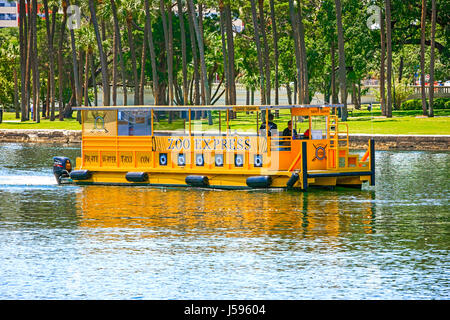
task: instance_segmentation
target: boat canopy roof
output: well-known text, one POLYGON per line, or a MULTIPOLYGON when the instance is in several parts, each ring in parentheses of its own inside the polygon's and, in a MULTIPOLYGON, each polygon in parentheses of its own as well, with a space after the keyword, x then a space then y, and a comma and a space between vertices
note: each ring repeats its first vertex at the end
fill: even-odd
POLYGON ((200 105, 176 106, 178 105, 168 106, 151 105, 143 106, 115 106, 75 107, 71 109, 76 111, 80 110, 91 111, 101 110, 138 111, 154 110, 155 111, 174 111, 203 110, 222 110, 241 111, 272 110, 288 109, 329 108, 342 108, 344 104, 319 104, 313 105, 308 104, 304 105, 227 105, 229 106, 221 105, 206 106, 200 105))

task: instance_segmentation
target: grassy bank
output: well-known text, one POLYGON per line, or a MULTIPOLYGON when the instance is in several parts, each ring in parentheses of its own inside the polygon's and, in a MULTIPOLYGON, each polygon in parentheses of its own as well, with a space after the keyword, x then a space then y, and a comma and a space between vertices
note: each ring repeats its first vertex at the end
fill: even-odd
MULTIPOLYGON (((347 123, 351 134, 395 134, 430 135, 450 135, 450 110, 436 110, 434 118, 421 117, 421 111, 394 111, 394 118, 389 118, 381 117, 381 113, 376 109, 371 112, 366 111, 354 111, 352 116, 348 119, 347 123)), ((81 130, 81 126, 75 119, 64 119, 64 121, 55 120, 53 122, 43 118, 39 124, 32 121, 21 122, 16 118, 14 113, 6 112, 3 117, 3 122, 0 126, 0 129, 54 129, 81 130)), ((232 128, 249 128, 254 127, 255 120, 254 115, 249 115, 241 114, 238 119, 232 121, 232 128)), ((280 118, 275 120, 281 132, 286 126, 286 123, 289 118, 289 114, 281 114, 280 118)), ((226 126, 222 117, 222 128, 226 126)), ((305 128, 301 125, 302 132, 305 128)), ((206 126, 206 120, 203 121, 206 126)))
POLYGON ((64 119, 64 121, 59 121, 57 118, 54 122, 47 119, 41 119, 41 123, 36 123, 33 121, 28 121, 22 122, 18 119, 15 118, 15 113, 9 112, 3 113, 3 121, 0 125, 0 129, 49 129, 81 130, 81 126, 75 118, 71 119, 64 119))

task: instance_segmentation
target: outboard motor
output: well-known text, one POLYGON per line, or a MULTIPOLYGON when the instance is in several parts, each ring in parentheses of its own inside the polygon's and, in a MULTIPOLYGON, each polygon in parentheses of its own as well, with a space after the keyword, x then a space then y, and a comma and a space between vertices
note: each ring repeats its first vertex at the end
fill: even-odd
POLYGON ((53 162, 54 160, 53 167, 53 172, 57 181, 58 185, 62 183, 62 178, 69 178, 69 175, 72 170, 72 165, 70 159, 66 157, 53 157, 53 162))

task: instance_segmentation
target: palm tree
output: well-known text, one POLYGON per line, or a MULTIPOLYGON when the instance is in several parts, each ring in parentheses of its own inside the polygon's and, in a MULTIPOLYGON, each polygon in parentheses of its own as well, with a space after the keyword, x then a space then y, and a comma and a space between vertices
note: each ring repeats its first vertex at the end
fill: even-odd
MULTIPOLYGON (((200 105, 199 82, 200 77, 199 72, 199 66, 198 49, 195 32, 193 18, 194 14, 191 9, 190 5, 187 6, 189 20, 188 18, 189 24, 189 31, 191 42, 191 47, 193 58, 193 65, 194 69, 193 76, 193 86, 194 96, 192 100, 194 105, 200 105)), ((196 111, 196 115, 195 116, 197 120, 200 113, 196 111)))
POLYGON ((270 77, 271 79, 270 73, 269 52, 267 40, 265 23, 264 10, 264 0, 259 0, 258 2, 259 6, 260 22, 261 32, 263 40, 264 50, 263 54, 264 56, 265 71, 266 79, 266 104, 270 104, 271 102, 271 84, 270 77))
MULTIPOLYGON (((54 32, 54 28, 50 28, 50 21, 48 5, 48 0, 43 0, 46 22, 46 27, 48 47, 49 71, 49 81, 48 85, 50 88, 50 106, 46 106, 51 109, 50 116, 50 122, 55 120, 54 110, 55 106, 55 86, 54 63, 53 46, 54 32)), ((53 26, 55 22, 55 12, 56 6, 53 9, 53 26)))
POLYGON ((110 0, 114 26, 114 33, 115 41, 117 45, 118 54, 119 54, 120 63, 122 78, 122 84, 124 99, 123 105, 127 105, 127 93, 126 76, 126 72, 124 62, 122 47, 122 43, 121 38, 120 29, 118 21, 117 8, 115 2, 115 0, 110 0))
POLYGON ((20 97, 21 103, 21 121, 27 121, 27 102, 26 104, 27 94, 25 84, 27 79, 26 78, 26 50, 27 44, 26 46, 27 41, 26 32, 26 19, 25 4, 25 0, 20 0, 19 5, 19 32, 20 54, 20 60, 21 82, 21 99, 20 97))
POLYGON ((342 23, 342 9, 340 0, 335 0, 335 4, 337 25, 338 42, 339 60, 339 77, 341 96, 341 102, 344 106, 342 112, 342 120, 345 121, 347 120, 347 99, 346 76, 346 64, 345 60, 344 39, 344 33, 342 23))
POLYGON ((301 85, 302 81, 301 60, 301 52, 299 42, 299 38, 297 24, 298 20, 295 11, 293 0, 289 0, 289 10, 291 23, 294 42, 294 46, 295 58, 297 73, 297 78, 293 80, 295 85, 294 90, 294 103, 296 103, 297 96, 298 94, 298 99, 299 103, 302 103, 303 90, 301 85))
POLYGON ((307 58, 305 40, 305 35, 302 14, 302 7, 301 0, 298 0, 298 30, 300 50, 301 60, 302 84, 301 82, 303 96, 303 100, 300 102, 305 104, 309 103, 309 96, 308 75, 307 58))
POLYGON ((33 118, 38 124, 40 121, 40 113, 39 106, 40 102, 39 97, 40 88, 39 63, 39 59, 37 47, 37 0, 32 0, 31 24, 30 28, 32 31, 33 36, 32 39, 32 49, 30 53, 33 55, 32 63, 33 75, 32 73, 33 79, 33 105, 34 111, 33 118))
MULTIPOLYGON (((258 62, 260 74, 260 86, 261 104, 264 105, 266 104, 265 82, 264 73, 264 68, 261 50, 261 47, 259 35, 259 28, 256 10, 255 0, 251 0, 251 6, 252 16, 254 28, 254 37, 257 50, 258 62)), ((270 79, 266 79, 267 82, 270 79)), ((290 0, 291 3, 292 0, 290 0)))
MULTIPOLYGON (((134 105, 138 105, 139 103, 139 83, 137 70, 136 53, 132 31, 132 21, 133 19, 132 14, 132 10, 131 8, 127 8, 126 17, 127 33, 128 43, 130 50, 130 54, 132 70, 133 77, 134 83, 134 105)), ((131 2, 126 2, 129 3, 131 2)))
POLYGON ((77 55, 75 38, 74 29, 70 27, 70 33, 71 45, 72 53, 73 73, 75 89, 74 96, 75 94, 75 99, 77 106, 81 106, 82 104, 82 96, 81 98, 82 92, 80 82, 77 55))
POLYGON ((96 9, 94 5, 94 0, 89 0, 89 7, 91 15, 91 20, 94 27, 97 43, 99 54, 101 66, 102 81, 103 91, 103 105, 107 106, 110 105, 110 89, 109 84, 108 69, 105 52, 104 53, 103 47, 101 35, 100 35, 98 23, 96 15, 96 9))
POLYGON ((426 14, 426 0, 422 0, 421 26, 421 51, 420 57, 421 79, 421 89, 422 105, 423 115, 427 115, 427 104, 426 100, 425 81, 425 36, 426 14))
POLYGON ((380 95, 381 111, 383 116, 387 115, 386 114, 386 106, 385 85, 385 57, 386 51, 385 36, 385 29, 384 16, 381 10, 380 11, 380 29, 381 41, 380 74, 380 95))
POLYGON ((153 92, 155 103, 155 105, 158 105, 160 101, 158 91, 159 93, 159 84, 156 63, 156 58, 154 45, 153 40, 153 36, 150 12, 149 1, 150 0, 145 0, 145 6, 146 22, 148 26, 148 32, 147 37, 150 54, 151 64, 152 68, 153 92))
MULTIPOLYGON (((226 4, 224 8, 225 14, 224 19, 225 17, 225 23, 227 42, 227 52, 228 60, 227 60, 229 93, 229 103, 235 106, 236 102, 236 88, 235 79, 236 75, 235 66, 234 43, 234 37, 232 27, 231 9, 230 4, 226 4)), ((232 116, 234 117, 234 113, 232 116)))
POLYGON ((171 69, 172 65, 170 62, 169 45, 169 38, 166 15, 165 12, 165 2, 164 0, 160 0, 160 9, 162 22, 163 26, 164 40, 164 46, 166 54, 167 69, 168 75, 168 100, 169 98, 168 104, 171 105, 173 104, 173 70, 171 69))
POLYGON ((224 80, 225 84, 225 104, 228 105, 230 100, 229 78, 228 58, 226 42, 225 35, 225 13, 223 0, 219 0, 219 6, 220 18, 219 22, 221 34, 222 51, 223 67, 223 76, 222 80, 224 80))
POLYGON ((63 47, 65 36, 66 25, 67 19, 67 1, 63 0, 62 3, 63 14, 63 18, 60 27, 60 35, 58 49, 58 78, 59 100, 59 120, 62 121, 64 120, 64 110, 63 87, 63 79, 64 75, 63 58, 63 47))
POLYGON ((183 8, 181 0, 177 0, 178 10, 178 14, 180 26, 181 41, 182 61, 182 72, 183 80, 182 78, 183 86, 183 104, 187 104, 188 102, 188 89, 187 72, 186 39, 185 30, 184 19, 183 8))
POLYGON ((210 105, 210 94, 208 81, 207 77, 205 57, 204 49, 203 38, 200 31, 199 25, 194 13, 195 13, 194 5, 192 0, 187 0, 188 4, 190 8, 190 12, 192 13, 192 19, 193 23, 199 51, 200 59, 201 75, 201 79, 205 89, 205 95, 206 99, 205 103, 206 105, 210 105))
POLYGON ((392 82, 391 77, 392 79, 392 48, 391 33, 392 35, 391 28, 391 17, 390 0, 385 0, 385 6, 386 12, 385 10, 386 20, 386 30, 387 52, 387 96, 386 115, 388 118, 392 118, 392 95, 391 90, 392 82))
POLYGON ((431 34, 431 43, 430 66, 430 72, 429 105, 429 117, 434 117, 434 108, 433 104, 434 96, 434 77, 435 55, 435 43, 436 21, 437 11, 436 4, 436 0, 432 0, 432 17, 431 21, 432 25, 431 34))
POLYGON ((275 14, 274 0, 270 0, 270 11, 273 34, 273 39, 275 67, 275 80, 274 78, 275 84, 275 105, 279 105, 279 77, 278 70, 279 64, 278 59, 279 61, 278 44, 278 36, 276 23, 275 14))
POLYGON ((149 27, 147 22, 145 19, 144 26, 144 34, 142 46, 141 57, 141 65, 139 89, 139 104, 142 105, 144 104, 144 91, 145 79, 145 71, 146 51, 146 42, 145 40, 148 36, 148 29, 149 27))

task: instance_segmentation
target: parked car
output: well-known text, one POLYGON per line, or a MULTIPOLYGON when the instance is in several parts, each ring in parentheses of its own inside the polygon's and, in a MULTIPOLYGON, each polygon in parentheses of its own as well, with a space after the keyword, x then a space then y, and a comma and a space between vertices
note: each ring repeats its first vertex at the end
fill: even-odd
POLYGON ((447 80, 444 84, 444 86, 450 86, 450 80, 447 80))

